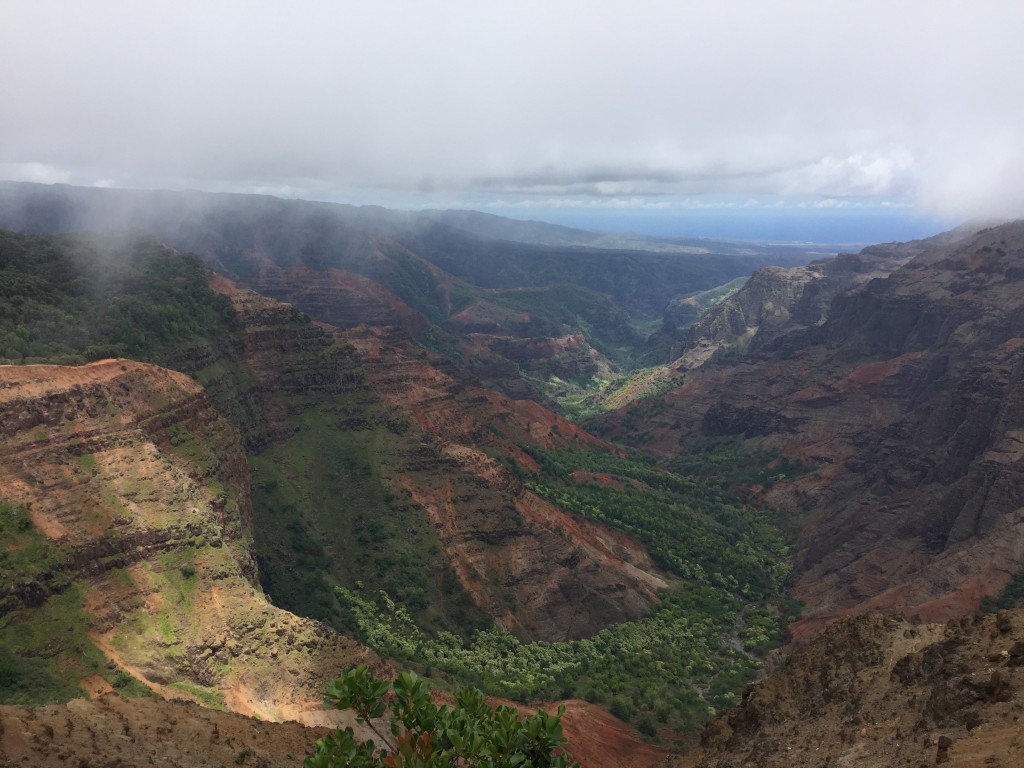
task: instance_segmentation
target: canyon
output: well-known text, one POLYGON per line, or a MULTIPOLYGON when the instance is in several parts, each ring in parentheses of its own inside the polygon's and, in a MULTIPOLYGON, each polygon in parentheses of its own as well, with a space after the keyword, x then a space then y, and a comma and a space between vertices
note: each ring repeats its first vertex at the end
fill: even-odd
MULTIPOLYGON (((92 701, 1 708, 3 760, 47 762, 55 753, 96 765, 121 759, 238 760, 297 765, 300 733, 285 720, 323 727, 352 721, 322 709, 319 693, 336 670, 364 661, 385 674, 393 665, 360 642, 335 586, 391 594, 431 633, 497 626, 522 641, 573 642, 663 609, 666 596, 691 584, 719 590, 729 577, 715 554, 682 572, 650 531, 578 510, 576 492, 654 494, 657 483, 696 490, 728 509, 759 509, 793 539, 787 593, 804 604, 787 649, 767 655, 767 676, 733 696, 738 705, 709 723, 698 740, 645 724, 693 752, 669 761, 678 766, 893 764, 906 761, 1009 765, 1023 749, 1018 730, 1021 611, 984 612, 1018 577, 1024 557, 1021 478, 1024 224, 974 225, 925 240, 762 269, 716 295, 690 325, 681 299, 730 282, 750 258, 723 248, 717 265, 693 242, 629 251, 630 242, 451 213, 417 221, 386 211, 225 199, 158 193, 164 208, 126 194, 113 226, 129 213, 175 248, 196 251, 203 261, 158 244, 129 258, 132 284, 148 285, 147 269, 175 267, 164 279, 197 297, 188 323, 172 312, 173 337, 153 336, 140 309, 132 328, 98 315, 104 334, 58 353, 81 363, 99 349, 124 355, 75 365, 0 365, 0 496, 6 518, 0 629, 17 688, 42 670, 65 669, 92 701), (153 755, 154 719, 164 717, 212 745, 209 756, 153 755), (594 417, 570 420, 562 396, 615 378, 625 383, 594 417), (600 248, 616 269, 567 289, 542 274, 541 255, 562 258, 569 277, 600 261, 600 248), (706 259, 667 280, 667 256, 706 259), (183 700, 126 706, 114 691, 183 700), (138 739, 132 749, 110 737, 103 722, 138 739), (39 642, 56 628, 63 642, 39 642)), ((4 235, 0 285, 12 308, 59 307, 71 328, 83 296, 119 312, 120 269, 110 244, 4 235), (110 270, 102 284, 55 300, 61 280, 85 264, 110 270), (25 266, 40 249, 66 260, 47 277, 25 266)), ((586 765, 652 765, 668 753, 596 705, 563 696, 571 751, 586 765)), ((0 192, 0 224, 55 231, 102 221, 106 198, 95 192, 8 184, 0 192)), ((730 622, 783 613, 777 600, 743 605, 730 622)), ((24 321, 0 340, 27 350, 24 321)))
POLYGON ((735 441, 744 452, 768 452, 804 466, 800 476, 747 489, 754 499, 794 517, 800 529, 792 593, 805 602, 802 620, 791 629, 799 637, 842 615, 874 609, 892 610, 921 621, 943 621, 979 610, 982 597, 998 592, 1018 570, 1021 559, 1019 432, 1022 327, 1020 323, 1020 227, 1013 224, 901 246, 879 247, 828 264, 816 274, 797 269, 789 276, 774 269, 756 275, 746 287, 694 326, 689 344, 674 365, 669 393, 648 402, 626 430, 619 415, 607 417, 609 437, 672 456, 707 441, 735 441), (820 314, 819 296, 831 295, 828 313, 820 314))

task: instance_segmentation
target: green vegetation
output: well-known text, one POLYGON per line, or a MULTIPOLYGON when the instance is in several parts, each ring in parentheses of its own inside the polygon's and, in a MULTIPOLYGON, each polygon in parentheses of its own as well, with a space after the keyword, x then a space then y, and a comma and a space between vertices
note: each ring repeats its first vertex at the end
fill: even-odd
POLYGON ((523 642, 497 627, 475 633, 469 641, 444 631, 431 638, 417 627, 409 613, 381 592, 372 600, 340 587, 337 594, 353 614, 368 642, 382 653, 498 695, 521 701, 576 697, 611 706, 616 704, 619 716, 629 721, 650 718, 673 731, 692 731, 718 709, 736 702, 736 692, 754 677, 761 664, 735 647, 734 627, 744 608, 739 600, 718 589, 707 587, 683 587, 666 594, 661 604, 645 619, 609 627, 590 638, 563 642, 523 642))
POLYGON ((85 695, 78 682, 92 675, 101 675, 116 689, 128 696, 152 695, 148 689, 121 671, 106 668, 107 659, 88 637, 90 619, 84 610, 82 593, 69 580, 63 569, 66 553, 46 539, 35 527, 25 507, 0 502, 0 702, 37 705, 85 695))
POLYGON ((725 488, 759 485, 769 488, 775 483, 785 481, 813 471, 814 467, 790 460, 776 451, 751 451, 743 447, 743 441, 737 436, 704 438, 689 446, 687 451, 668 462, 668 466, 675 472, 692 476, 713 485, 725 488))
POLYGON ((392 681, 383 681, 370 674, 367 665, 344 672, 330 686, 326 694, 328 703, 340 709, 354 709, 358 719, 375 733, 378 741, 357 742, 350 727, 317 740, 317 752, 305 760, 305 768, 369 768, 379 766, 417 768, 443 768, 467 765, 546 768, 565 768, 570 765, 562 747, 565 743, 560 722, 564 709, 552 716, 541 710, 536 714, 520 719, 516 709, 504 706, 491 710, 480 691, 464 688, 457 693, 455 707, 434 704, 429 687, 412 672, 403 672, 392 681), (383 732, 372 721, 390 711, 390 728, 383 732))
MULTIPOLYGON (((679 580, 646 619, 608 628, 591 638, 563 643, 523 643, 499 629, 473 603, 441 556, 437 533, 397 478, 398 470, 440 472, 430 441, 367 390, 352 350, 311 333, 279 353, 287 359, 268 392, 242 359, 242 338, 228 302, 208 289, 206 272, 198 258, 173 253, 153 243, 24 236, 0 233, 0 362, 76 362, 113 355, 132 356, 189 372, 207 387, 214 404, 239 428, 249 452, 255 517, 255 545, 264 587, 278 605, 364 637, 382 652, 416 667, 517 699, 577 696, 603 704, 648 732, 690 730, 717 708, 728 705, 759 666, 754 656, 779 643, 790 611, 781 601, 786 549, 770 515, 731 502, 724 494, 721 467, 736 471, 740 460, 725 443, 664 469, 645 459, 596 450, 543 450, 521 445, 543 468, 524 479, 530 489, 571 513, 616 527, 646 544, 656 561, 679 580)), ((62 554, 33 530, 25 510, 0 505, 0 585, 33 578, 57 592, 40 610, 7 612, 0 621, 0 691, 11 700, 52 700, 77 693, 76 681, 99 671, 101 655, 88 640, 80 594, 60 583, 62 554), (48 606, 58 606, 72 622, 50 646, 48 606)), ((502 287, 485 295, 500 317, 522 317, 517 333, 544 335, 583 329, 605 354, 625 362, 638 337, 623 312, 583 287, 502 287)), ((165 557, 159 579, 169 608, 134 633, 139 638, 177 641, 169 610, 194 599, 195 552, 165 557)), ((197 471, 216 472, 219 459, 202 450, 203 438, 171 426, 167 434, 176 451, 196 463, 197 471)), ((408 287, 437 283, 434 275, 410 258, 401 269, 408 287)), ((460 287, 452 301, 463 308, 484 295, 460 287)), ((81 455, 80 470, 94 470, 93 457, 81 455)), ((120 676, 112 683, 130 689, 132 680, 120 676)), ((309 328, 309 322, 296 312, 296 327, 309 328)), ((775 475, 800 469, 776 464, 775 475)))
POLYGON ((28 512, 23 506, 0 502, 0 612, 5 608, 15 608, 18 602, 12 593, 18 590, 19 585, 28 585, 39 582, 45 591, 58 591, 67 586, 67 580, 60 569, 66 553, 49 542, 34 526, 28 512))
POLYGON ((154 242, 64 236, 49 237, 0 232, 0 363, 46 362, 70 363, 120 356, 151 360, 165 350, 200 336, 225 336, 235 325, 235 317, 226 298, 213 293, 207 285, 207 272, 198 257, 178 254, 169 259, 169 250, 154 242))
POLYGON ((100 675, 125 696, 149 696, 151 692, 124 672, 107 668, 107 658, 87 636, 91 621, 84 609, 83 595, 77 587, 72 586, 59 594, 52 595, 40 605, 7 613, 0 618, 0 703, 34 705, 66 700, 85 695, 78 682, 93 675, 100 675))
POLYGON ((997 596, 982 598, 982 608, 986 611, 993 611, 1011 608, 1024 605, 1024 567, 1013 575, 997 596))
POLYGON ((364 640, 380 652, 430 673, 482 688, 489 693, 520 700, 578 697, 609 706, 617 715, 653 730, 691 731, 718 709, 735 703, 739 689, 754 677, 760 665, 755 656, 781 644, 787 623, 796 616, 799 607, 782 599, 782 584, 788 572, 785 543, 769 516, 750 508, 727 503, 721 491, 707 483, 672 473, 641 457, 619 455, 600 449, 543 451, 531 446, 520 446, 542 467, 539 473, 523 476, 528 488, 573 513, 613 525, 647 544, 653 558, 683 580, 662 595, 662 601, 647 618, 610 627, 589 638, 561 643, 525 643, 497 627, 479 631, 467 638, 448 632, 426 632, 409 611, 382 591, 337 588, 337 596, 364 640))
POLYGON ((278 605, 325 622, 350 633, 357 629, 335 600, 334 585, 384 590, 398 596, 424 628, 462 632, 489 625, 490 618, 476 607, 441 558, 438 537, 421 509, 410 501, 404 489, 395 487, 387 474, 400 452, 412 449, 405 435, 409 427, 364 390, 356 389, 294 416, 289 422, 294 431, 291 439, 251 458, 253 500, 256 513, 255 542, 264 587, 278 605))
POLYGON ((178 681, 170 684, 168 687, 180 690, 194 696, 205 706, 211 709, 222 711, 228 711, 224 700, 223 693, 219 690, 197 685, 183 681, 178 681))
POLYGON ((717 489, 706 483, 664 470, 643 458, 618 456, 604 451, 559 450, 546 452, 524 445, 524 449, 543 467, 543 474, 527 479, 527 487, 560 507, 587 518, 607 523, 646 543, 655 562, 682 577, 734 593, 748 600, 765 600, 779 595, 788 570, 784 560, 788 549, 772 519, 756 509, 727 503, 717 489), (580 483, 572 475, 583 471, 588 481, 580 483))

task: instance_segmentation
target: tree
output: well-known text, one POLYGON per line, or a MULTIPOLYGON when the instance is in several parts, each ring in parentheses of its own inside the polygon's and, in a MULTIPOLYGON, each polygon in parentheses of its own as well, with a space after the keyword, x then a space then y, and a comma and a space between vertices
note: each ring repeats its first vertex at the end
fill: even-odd
POLYGON ((413 672, 403 672, 392 681, 380 680, 371 673, 366 664, 344 672, 331 683, 326 694, 327 701, 338 709, 353 709, 359 722, 366 724, 378 738, 359 743, 350 727, 318 739, 315 753, 304 761, 305 768, 445 768, 449 767, 538 768, 578 768, 578 764, 570 762, 563 748, 565 743, 560 722, 565 707, 559 707, 556 716, 539 709, 536 715, 520 718, 517 709, 505 706, 492 709, 478 690, 466 688, 459 689, 454 707, 435 704, 430 695, 430 688, 413 672), (382 727, 381 720, 389 710, 389 728, 382 727))

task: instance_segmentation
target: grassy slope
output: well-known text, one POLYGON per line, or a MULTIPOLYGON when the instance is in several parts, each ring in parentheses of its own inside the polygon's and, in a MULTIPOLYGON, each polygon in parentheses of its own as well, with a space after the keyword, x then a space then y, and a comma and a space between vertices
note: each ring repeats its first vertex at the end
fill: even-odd
POLYGON ((0 616, 0 703, 39 704, 84 695, 77 681, 95 675, 102 677, 113 687, 129 695, 143 694, 147 690, 122 672, 106 668, 106 658, 89 638, 90 620, 84 609, 82 590, 69 583, 59 570, 67 554, 43 536, 33 525, 27 511, 22 507, 0 501, 0 583, 7 585, 26 584, 41 580, 55 593, 26 607, 10 602, 0 616))
POLYGON ((364 392, 357 391, 316 406, 289 420, 296 431, 291 439, 252 458, 253 498, 257 516, 256 543, 264 586, 279 605, 332 624, 350 633, 359 631, 334 598, 334 585, 391 592, 428 629, 462 632, 490 622, 473 604, 441 557, 437 535, 422 512, 390 478, 399 454, 420 440, 417 435, 406 436, 408 425, 391 417, 382 406, 364 392))

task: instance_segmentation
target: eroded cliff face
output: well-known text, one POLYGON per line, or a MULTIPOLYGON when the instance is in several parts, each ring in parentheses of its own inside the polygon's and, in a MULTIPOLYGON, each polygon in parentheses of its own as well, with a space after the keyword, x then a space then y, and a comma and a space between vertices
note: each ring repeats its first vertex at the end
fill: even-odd
POLYGON ((875 614, 840 621, 797 650, 764 680, 746 689, 741 704, 708 724, 699 749, 686 756, 666 761, 673 768, 738 768, 752 764, 769 768, 845 765, 884 768, 899 765, 1000 766, 1007 768, 1024 762, 1024 744, 1018 719, 1024 704, 1024 614, 1019 609, 941 624, 914 625, 898 619, 875 614))
MULTIPOLYGON (((478 607, 524 639, 560 640, 588 636, 613 623, 642 617, 657 600, 656 590, 665 585, 644 548, 618 531, 574 518, 529 492, 508 465, 517 462, 528 469, 533 460, 518 446, 523 443, 547 448, 575 444, 600 444, 593 437, 534 402, 513 400, 468 381, 448 360, 427 353, 399 329, 362 327, 345 332, 312 324, 292 308, 217 278, 214 287, 229 297, 244 326, 245 361, 261 382, 260 397, 280 446, 313 429, 301 413, 321 414, 358 439, 372 431, 374 419, 383 422, 371 450, 378 458, 372 470, 387 487, 391 501, 374 513, 367 494, 350 489, 346 498, 324 498, 317 501, 324 531, 333 528, 328 518, 332 505, 366 510, 363 526, 376 524, 372 515, 418 515, 429 523, 440 547, 437 556, 449 566, 478 607), (329 412, 316 410, 331 402, 329 412)), ((355 479, 338 486, 356 490, 355 479)))
POLYGON ((655 590, 666 584, 656 573, 644 548, 613 529, 574 518, 526 490, 517 476, 491 453, 528 465, 532 461, 517 445, 518 440, 546 448, 599 442, 566 420, 530 401, 516 401, 462 381, 450 367, 423 357, 392 332, 363 329, 346 335, 367 361, 367 379, 385 401, 405 413, 430 435, 441 460, 435 472, 405 472, 401 480, 414 499, 425 508, 447 549, 452 564, 466 588, 508 628, 521 634, 548 639, 565 639, 588 636, 609 623, 640 618, 656 600, 655 590))
POLYGON ((972 235, 977 228, 966 226, 960 229, 920 241, 878 245, 867 248, 856 254, 844 253, 832 258, 813 261, 805 266, 787 268, 771 266, 758 270, 740 290, 703 313, 689 329, 686 337, 673 351, 674 367, 684 371, 699 367, 720 352, 735 358, 784 345, 785 338, 822 325, 830 316, 832 302, 838 297, 849 294, 873 280, 884 278, 916 256, 931 248, 952 244, 972 235))
MULTIPOLYGON (((75 589, 89 618, 88 640, 120 671, 171 702, 121 699, 100 674, 79 681, 92 698, 38 708, 0 706, 0 758, 48 765, 80 760, 89 763, 218 765, 249 760, 268 765, 296 765, 323 731, 241 718, 232 713, 320 726, 359 726, 349 713, 322 710, 322 690, 340 668, 369 662, 381 676, 392 672, 371 651, 311 620, 299 618, 269 604, 255 580, 247 465, 237 432, 214 410, 204 391, 185 375, 124 359, 79 366, 0 366, 0 485, 5 503, 27 506, 33 522, 60 556, 52 573, 1 586, 5 622, 18 624, 62 590, 75 589)), ((523 621, 510 611, 509 625, 539 632, 559 621, 578 631, 594 623, 565 613, 575 598, 590 599, 602 622, 622 614, 620 587, 594 575, 595 561, 625 581, 625 556, 644 559, 629 540, 608 531, 584 530, 538 500, 522 502, 521 491, 500 498, 502 504, 521 503, 533 520, 508 533, 511 543, 485 522, 490 513, 478 508, 454 529, 453 558, 467 557, 466 569, 492 580, 480 594, 497 602, 517 587, 524 598, 523 621), (568 552, 584 563, 552 567, 544 558, 566 558, 568 552), (575 588, 584 594, 552 596, 554 590, 575 588), (576 534, 582 542, 566 549, 565 539, 576 534), (495 573, 508 581, 495 589, 495 573), (606 586, 612 597, 596 594, 606 586)), ((266 381, 265 397, 303 382, 302 391, 358 386, 342 377, 326 379, 318 365, 271 364, 285 344, 305 355, 331 341, 324 330, 308 324, 294 310, 248 291, 234 297, 250 323, 249 356, 266 381), (269 333, 278 324, 294 332, 269 333)), ((591 704, 567 701, 566 732, 588 764, 649 766, 665 754, 662 748, 645 745, 637 732, 591 704), (606 735, 598 748, 588 734, 596 727, 606 735)), ((490 485, 492 465, 468 470, 456 444, 450 444, 429 457, 451 462, 448 488, 490 485)), ((274 440, 287 439, 287 418, 270 413, 274 440)), ((429 493, 431 482, 420 478, 413 485, 429 493)), ((520 417, 525 428, 534 423, 528 413, 520 417)), ((418 469, 433 477, 438 465, 418 469)), ((654 579, 637 568, 638 581, 654 579)))
MULTIPOLYGON (((41 366, 0 366, 0 493, 5 503, 22 506, 58 556, 51 571, 34 580, 2 585, 4 608, 15 625, 58 592, 74 586, 90 619, 89 640, 125 673, 163 697, 189 699, 272 720, 295 719, 308 723, 337 721, 337 716, 322 712, 321 690, 342 666, 365 662, 383 667, 372 652, 310 620, 302 619, 269 605, 258 585, 251 547, 252 521, 247 462, 236 431, 216 413, 204 391, 186 375, 126 360, 107 360, 79 367, 41 366)), ((98 677, 81 683, 97 693, 110 687, 98 677)))
POLYGON ((264 257, 258 270, 247 282, 249 287, 258 293, 285 303, 292 304, 321 321, 340 327, 350 327, 361 323, 394 325, 415 336, 426 330, 428 323, 425 317, 376 282, 366 277, 336 268, 314 269, 308 266, 295 266, 283 268, 272 264, 264 257))
POLYGON ((673 392, 636 410, 630 419, 611 419, 612 434, 627 440, 646 432, 643 446, 673 455, 710 438, 735 441, 746 451, 774 451, 812 470, 795 479, 752 489, 759 502, 794 514, 804 530, 798 545, 793 593, 806 602, 805 620, 793 629, 800 635, 840 615, 872 609, 892 609, 921 620, 944 620, 974 612, 983 596, 997 592, 1024 561, 1024 508, 1021 381, 1024 374, 1024 224, 993 227, 957 244, 930 244, 891 274, 837 295, 823 321, 801 328, 788 322, 787 332, 732 363, 709 363, 680 375, 673 392))

